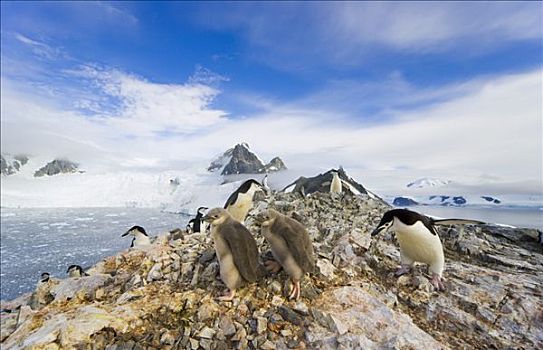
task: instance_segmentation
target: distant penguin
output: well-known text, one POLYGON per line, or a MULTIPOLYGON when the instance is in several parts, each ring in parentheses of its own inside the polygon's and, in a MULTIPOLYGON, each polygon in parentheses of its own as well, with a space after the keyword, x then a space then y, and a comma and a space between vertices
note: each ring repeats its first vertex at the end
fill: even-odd
POLYGON ((41 274, 38 284, 43 283, 49 282, 50 278, 50 274, 47 272, 45 272, 41 274))
POLYGON ((84 272, 82 267, 78 265, 70 265, 67 270, 66 272, 69 276, 70 277, 75 277, 90 276, 85 272, 84 272))
POLYGON ((256 242, 253 236, 245 226, 237 220, 233 219, 229 212, 221 208, 214 208, 209 211, 203 219, 211 224, 211 233, 216 253, 219 263, 221 280, 225 283, 229 290, 225 295, 219 298, 221 300, 230 301, 234 298, 236 289, 246 283, 255 282, 260 275, 263 275, 263 268, 259 262, 259 253, 256 242))
POLYGON ((188 224, 192 224, 192 231, 193 233, 197 233, 202 232, 203 228, 205 232, 205 228, 204 223, 202 219, 205 214, 205 213, 208 208, 206 207, 199 207, 197 211, 197 213, 196 217, 190 220, 188 224))
POLYGON ((136 225, 131 228, 120 237, 126 237, 124 236, 131 235, 135 237, 132 240, 130 248, 131 247, 138 247, 147 246, 151 244, 150 238, 148 236, 144 228, 136 225))
POLYGON ((262 181, 262 186, 266 194, 271 194, 271 190, 268 184, 268 176, 267 172, 262 181))
POLYGON ((331 172, 333 176, 330 186, 330 193, 342 193, 342 182, 339 176, 339 175, 338 171, 334 170, 331 172))
POLYGON ((288 299, 298 299, 301 291, 300 281, 304 275, 314 269, 315 263, 314 249, 308 233, 305 227, 297 221, 272 209, 268 209, 265 213, 258 216, 257 220, 261 222, 262 229, 262 233, 269 244, 274 257, 276 261, 266 261, 266 268, 272 272, 277 272, 282 266, 292 279, 293 287, 288 299))
POLYGON ((455 219, 443 219, 437 220, 418 213, 405 209, 394 209, 385 213, 377 227, 370 235, 374 236, 385 230, 392 228, 395 233, 400 245, 400 254, 401 266, 396 272, 396 277, 409 272, 415 262, 421 262, 429 265, 429 270, 432 274, 432 278, 431 282, 436 290, 445 290, 444 286, 442 282, 442 275, 444 268, 444 254, 442 244, 434 226, 435 225, 474 224, 485 224, 482 222, 473 220, 455 219))
POLYGON ((234 219, 243 223, 249 211, 253 206, 253 202, 254 194, 258 191, 263 190, 262 185, 254 179, 249 179, 242 184, 235 192, 230 195, 223 208, 226 209, 234 219))
POLYGON ((186 226, 186 231, 188 234, 192 234, 194 232, 193 229, 194 219, 191 219, 186 226))

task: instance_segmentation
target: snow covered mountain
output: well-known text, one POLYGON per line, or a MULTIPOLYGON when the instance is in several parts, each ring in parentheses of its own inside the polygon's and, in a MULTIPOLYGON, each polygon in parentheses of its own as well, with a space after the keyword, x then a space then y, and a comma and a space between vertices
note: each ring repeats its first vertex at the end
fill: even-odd
POLYGON ((9 154, 0 154, 0 170, 1 174, 6 176, 8 175, 12 175, 20 171, 21 167, 28 163, 28 157, 25 155, 18 155, 12 156, 9 154))
POLYGON ((419 188, 438 187, 442 187, 447 185, 451 183, 451 181, 447 180, 443 180, 435 178, 421 178, 407 184, 408 189, 409 188, 419 188))
POLYGON ((212 161, 207 170, 211 172, 216 172, 220 171, 221 175, 244 174, 255 174, 269 172, 279 171, 287 169, 283 161, 278 157, 273 158, 267 165, 254 153, 250 149, 249 145, 246 143, 240 143, 229 149, 212 161))

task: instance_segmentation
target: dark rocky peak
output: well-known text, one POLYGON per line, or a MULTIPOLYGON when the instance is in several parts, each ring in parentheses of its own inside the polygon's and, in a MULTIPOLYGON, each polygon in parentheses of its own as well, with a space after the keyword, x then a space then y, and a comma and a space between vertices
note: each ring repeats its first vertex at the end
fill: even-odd
POLYGON ((8 154, 2 154, 0 160, 0 171, 2 175, 11 175, 17 173, 23 165, 27 163, 29 159, 26 155, 16 155, 12 157, 8 154))
POLYGON ((68 160, 64 159, 55 159, 48 163, 43 167, 39 169, 34 173, 34 177, 41 177, 45 175, 51 176, 56 175, 62 173, 73 173, 78 172, 78 164, 68 160))
POLYGON ((333 178, 333 172, 337 171, 342 182, 343 191, 353 194, 368 194, 368 191, 359 183, 347 175, 344 169, 341 166, 338 170, 332 169, 322 174, 308 178, 302 176, 292 183, 284 188, 283 191, 286 191, 292 188, 292 192, 307 195, 316 192, 330 192, 330 185, 333 178))
POLYGON ((246 143, 240 143, 229 149, 212 161, 208 169, 209 172, 221 171, 221 175, 246 174, 255 174, 269 172, 280 171, 286 169, 284 162, 278 157, 273 158, 266 166, 259 157, 251 151, 249 145, 246 143))
POLYGON ((392 204, 397 207, 403 207, 417 205, 420 204, 414 200, 410 198, 404 197, 395 197, 392 204))
POLYGON ((265 166, 265 171, 268 172, 272 172, 286 170, 287 168, 284 163, 280 157, 275 157, 266 165, 265 166))

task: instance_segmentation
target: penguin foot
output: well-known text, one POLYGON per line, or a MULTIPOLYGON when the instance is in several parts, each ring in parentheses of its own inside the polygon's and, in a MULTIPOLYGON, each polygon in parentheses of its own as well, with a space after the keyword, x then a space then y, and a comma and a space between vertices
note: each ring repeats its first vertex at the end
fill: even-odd
POLYGON ((232 301, 235 295, 235 290, 230 290, 222 296, 218 298, 216 298, 220 301, 232 301))
POLYGON ((267 271, 274 273, 277 273, 282 268, 280 264, 276 261, 272 260, 268 260, 264 262, 267 271))
POLYGON ((290 299, 288 300, 292 299, 299 300, 301 289, 299 280, 298 282, 293 281, 293 285, 292 290, 288 298, 290 299))
POLYGON ((401 267, 396 270, 395 275, 397 277, 398 277, 405 274, 410 272, 411 268, 410 265, 401 265, 401 267))
POLYGON ((435 274, 434 273, 431 281, 430 281, 431 283, 434 287, 436 291, 444 291, 445 289, 442 279, 439 275, 435 274))

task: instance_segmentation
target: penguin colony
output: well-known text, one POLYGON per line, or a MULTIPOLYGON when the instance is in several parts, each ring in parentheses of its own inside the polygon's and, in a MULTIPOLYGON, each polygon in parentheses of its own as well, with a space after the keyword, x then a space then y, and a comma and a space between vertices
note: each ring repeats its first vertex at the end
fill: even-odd
MULTIPOLYGON (((248 213, 253 207, 254 196, 259 190, 268 195, 272 193, 267 183, 267 173, 261 183, 252 179, 246 181, 229 196, 223 208, 214 208, 208 211, 206 206, 198 208, 196 217, 189 221, 186 229, 187 233, 205 232, 205 221, 209 224, 212 239, 219 264, 220 276, 228 289, 218 300, 233 301, 237 289, 248 283, 252 283, 269 273, 277 273, 283 268, 293 283, 288 299, 299 299, 301 292, 300 281, 307 273, 311 273, 315 266, 315 254, 311 239, 305 227, 299 222, 273 209, 269 209, 255 218, 261 227, 261 232, 271 249, 274 260, 268 260, 262 263, 255 239, 251 233, 243 224, 248 213)), ((400 276, 409 272, 415 262, 426 263, 432 276, 431 283, 438 292, 446 289, 443 283, 444 257, 443 247, 435 226, 440 225, 485 224, 479 221, 459 219, 445 219, 437 220, 406 209, 394 209, 386 212, 371 235, 375 236, 391 228, 396 234, 400 248, 400 266, 395 274, 400 276)), ((131 248, 143 249, 151 244, 151 240, 142 226, 133 226, 121 236, 132 235, 131 248)), ((334 170, 330 188, 330 194, 341 194, 343 190, 339 172, 334 170)), ((70 265, 67 271, 69 277, 81 277, 89 275, 78 265, 70 265)), ((40 278, 38 286, 48 285, 50 277, 45 271, 40 278)), ((540 233, 539 241, 543 243, 543 238, 540 233)))

